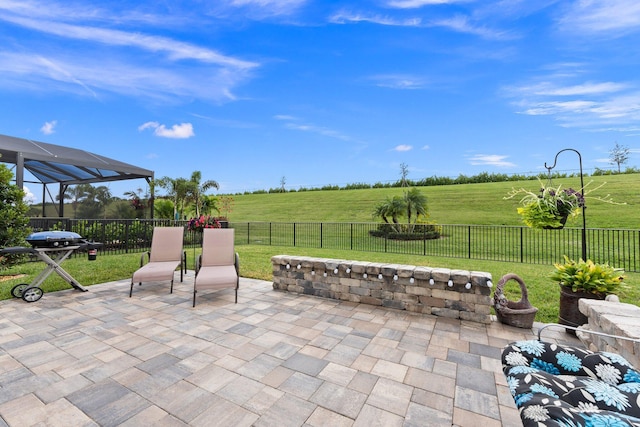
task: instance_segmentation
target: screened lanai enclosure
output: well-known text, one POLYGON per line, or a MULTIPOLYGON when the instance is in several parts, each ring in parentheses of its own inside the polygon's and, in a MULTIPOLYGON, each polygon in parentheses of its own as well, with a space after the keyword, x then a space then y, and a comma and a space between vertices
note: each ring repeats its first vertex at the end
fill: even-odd
MULTIPOLYGON (((25 183, 42 184, 42 194, 43 216, 45 207, 46 198, 48 194, 51 201, 58 200, 58 217, 64 217, 64 195, 69 186, 80 184, 87 184, 135 179, 144 179, 149 183, 153 178, 155 172, 83 150, 51 144, 24 138, 19 138, 0 134, 0 162, 14 164, 16 185, 22 189, 25 183), (38 181, 25 181, 25 171, 29 172, 38 181), (56 196, 51 194, 49 186, 57 186, 56 196)), ((150 206, 152 214, 154 206, 150 206)))

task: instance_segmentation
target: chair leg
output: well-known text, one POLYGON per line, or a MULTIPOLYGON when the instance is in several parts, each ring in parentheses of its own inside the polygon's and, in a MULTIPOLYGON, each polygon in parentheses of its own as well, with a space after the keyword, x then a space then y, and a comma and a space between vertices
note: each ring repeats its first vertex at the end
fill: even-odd
POLYGON ((129 297, 131 298, 132 297, 132 293, 133 285, 134 285, 133 281, 131 281, 130 288, 130 293, 129 297))
POLYGON ((238 301, 238 289, 236 286, 235 293, 235 303, 239 302, 238 301))
POLYGON ((196 292, 197 292, 194 288, 193 299, 193 307, 195 307, 196 303, 196 292))
POLYGON ((174 292, 173 291, 173 284, 174 282, 172 278, 170 288, 170 293, 174 292))
POLYGON ((184 251, 183 254, 181 261, 180 268, 180 282, 183 282, 183 274, 186 274, 187 270, 187 258, 186 251, 184 251))

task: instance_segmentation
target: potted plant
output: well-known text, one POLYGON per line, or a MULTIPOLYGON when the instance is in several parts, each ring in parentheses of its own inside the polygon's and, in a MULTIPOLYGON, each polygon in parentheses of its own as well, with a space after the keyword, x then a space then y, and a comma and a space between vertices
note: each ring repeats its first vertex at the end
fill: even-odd
MULTIPOLYGON (((560 300, 559 323, 573 327, 577 327, 587 323, 588 319, 578 310, 578 302, 580 298, 603 299, 608 295, 617 293, 624 285, 624 270, 613 267, 607 263, 595 263, 591 260, 582 260, 576 261, 564 255, 565 263, 554 263, 555 270, 549 278, 560 285, 560 300)), ((570 332, 575 333, 574 331, 566 330, 570 332)))
MULTIPOLYGON (((520 205, 517 209, 518 214, 522 217, 522 221, 529 227, 539 229, 558 229, 563 228, 568 218, 572 218, 578 216, 585 205, 585 196, 602 187, 604 183, 589 191, 583 189, 579 191, 572 188, 564 188, 560 185, 555 187, 546 185, 540 180, 540 190, 536 192, 524 188, 512 189, 504 199, 510 199, 521 195, 520 205)), ((613 204, 625 204, 614 202, 609 195, 605 197, 590 197, 594 199, 613 204)))

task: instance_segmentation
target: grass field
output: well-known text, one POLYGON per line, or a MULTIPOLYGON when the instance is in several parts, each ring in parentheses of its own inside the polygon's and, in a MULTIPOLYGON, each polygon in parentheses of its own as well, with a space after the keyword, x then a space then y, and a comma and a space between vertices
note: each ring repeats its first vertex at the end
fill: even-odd
MULTIPOLYGON (((557 322, 559 295, 559 287, 548 279, 554 267, 526 264, 517 264, 453 258, 428 257, 413 255, 393 254, 272 246, 250 245, 240 245, 236 247, 241 259, 241 276, 270 281, 272 279, 270 257, 281 254, 311 256, 352 260, 364 260, 374 262, 384 262, 490 272, 496 285, 501 277, 508 273, 517 273, 527 284, 530 302, 539 309, 536 320, 544 322, 557 322)), ((83 256, 65 261, 63 267, 84 286, 129 278, 139 265, 140 254, 127 254, 125 255, 98 255, 98 260, 89 262, 83 256)), ((4 273, 3 280, 0 284, 0 299, 11 298, 10 289, 18 283, 29 283, 42 269, 44 265, 38 262, 21 264, 4 273), (11 275, 24 275, 10 280, 11 275)), ((637 304, 640 299, 640 274, 628 273, 626 281, 628 285, 620 295, 621 301, 637 304)), ((47 292, 72 288, 54 272, 45 282, 42 288, 47 292)), ((515 300, 520 298, 520 290, 516 281, 510 281, 505 288, 510 299, 515 300)), ((189 269, 193 269, 193 260, 198 251, 189 248, 187 252, 189 269)), ((176 272, 176 286, 181 286, 178 281, 176 272)), ((155 286, 166 286, 168 291, 168 284, 155 286)))
MULTIPOLYGON (((553 265, 538 265, 397 254, 317 249, 281 246, 241 245, 236 247, 241 256, 241 276, 271 281, 271 256, 281 254, 316 256, 330 258, 396 263, 491 272, 495 284, 506 273, 517 273, 528 286, 530 302, 539 309, 536 321, 557 322, 559 294, 559 288, 548 279, 553 270, 553 265)), ((386 197, 403 194, 400 188, 379 189, 293 192, 285 193, 236 195, 234 208, 229 217, 232 222, 252 221, 341 222, 370 222, 374 206, 386 197)), ((517 201, 502 199, 512 187, 538 188, 536 180, 510 183, 471 184, 420 188, 428 198, 431 219, 444 224, 482 224, 521 225, 516 213, 517 201)), ((640 202, 640 174, 593 177, 594 185, 607 181, 600 194, 610 194, 617 201, 626 201, 627 205, 612 205, 587 200, 587 227, 592 228, 621 228, 638 229, 640 218, 637 208, 640 202)), ((140 254, 99 256, 97 261, 91 262, 82 257, 66 261, 64 266, 83 286, 129 278, 139 264, 140 254)), ((43 263, 24 263, 0 274, 0 299, 10 298, 10 288, 19 283, 30 283, 43 267, 43 263)), ((627 273, 627 287, 620 295, 622 301, 640 305, 640 274, 627 273)), ((46 293, 71 287, 54 273, 42 286, 46 293)), ((519 299, 519 286, 512 280, 506 288, 510 299, 519 299)), ((575 187, 579 187, 579 178, 553 181, 575 187)), ((188 249, 189 267, 193 269, 193 261, 196 251, 188 249)))
MULTIPOLYGON (((372 213, 376 205, 389 196, 402 195, 403 188, 377 188, 375 189, 323 191, 310 191, 263 194, 246 194, 234 196, 234 206, 229 218, 234 221, 304 222, 308 221, 329 222, 373 222, 372 213)), ((523 187, 537 192, 539 186, 536 180, 525 181, 418 187, 427 198, 430 218, 441 224, 522 225, 516 211, 518 199, 504 200, 510 189, 523 187)), ((607 176, 585 177, 585 184, 594 181, 586 189, 593 188, 603 183, 607 183, 593 194, 603 196, 609 193, 616 202, 626 202, 626 205, 612 205, 587 198, 587 228, 606 228, 637 229, 640 225, 640 173, 607 176)), ((576 188, 581 187, 579 178, 554 179, 553 184, 576 188)), ((580 220, 568 225, 577 227, 582 225, 580 220)))

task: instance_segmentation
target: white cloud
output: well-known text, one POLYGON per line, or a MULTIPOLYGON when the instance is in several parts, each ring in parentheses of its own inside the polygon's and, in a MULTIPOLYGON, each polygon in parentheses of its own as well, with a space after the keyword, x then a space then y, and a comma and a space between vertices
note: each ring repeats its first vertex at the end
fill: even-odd
POLYGON ((221 68, 195 67, 187 69, 158 65, 145 64, 86 56, 62 56, 45 58, 37 55, 4 52, 0 50, 0 71, 3 75, 0 84, 10 89, 22 88, 37 91, 51 91, 56 90, 88 95, 97 98, 97 90, 106 91, 127 96, 138 96, 170 102, 176 102, 182 99, 230 100, 236 99, 231 90, 249 76, 241 71, 234 72, 221 68), (100 63, 100 67, 96 68, 95 63, 100 63))
POLYGON ((23 201, 27 204, 32 204, 36 202, 36 198, 34 194, 30 191, 28 187, 24 186, 23 185, 23 190, 25 194, 23 198, 23 201))
POLYGON ((596 102, 576 100, 575 101, 555 102, 541 102, 524 111, 525 114, 532 115, 547 115, 558 114, 566 112, 581 114, 585 113, 597 105, 596 102))
POLYGON ((412 27, 426 28, 429 27, 441 27, 452 31, 479 36, 488 39, 509 39, 514 37, 507 32, 494 30, 483 26, 479 26, 475 24, 467 17, 462 15, 458 15, 450 18, 436 19, 426 22, 421 18, 417 17, 409 18, 404 18, 392 17, 375 13, 357 13, 343 10, 338 12, 329 18, 329 22, 339 24, 367 22, 375 24, 389 26, 412 27))
POLYGON ((403 152, 409 151, 413 149, 414 148, 410 145, 402 144, 395 147, 394 146, 394 151, 403 152))
POLYGON ((337 131, 322 127, 313 125, 290 123, 290 122, 285 124, 285 127, 288 129, 314 133, 336 139, 347 141, 351 140, 351 138, 337 131))
POLYGON ((469 160, 470 164, 475 165, 488 165, 502 167, 512 167, 516 166, 513 162, 504 161, 509 157, 504 155, 491 155, 479 154, 470 157, 469 160))
POLYGON ((165 36, 168 32, 158 24, 168 27, 169 21, 178 21, 186 16, 178 14, 174 19, 131 11, 121 14, 96 8, 75 7, 72 3, 46 3, 26 0, 20 1, 0 0, 0 22, 10 23, 22 30, 44 34, 38 38, 29 37, 22 40, 19 50, 13 50, 13 43, 3 44, 0 48, 0 72, 3 76, 0 85, 12 90, 49 91, 64 91, 98 98, 103 91, 129 96, 138 96, 173 102, 196 99, 220 101, 234 100, 234 88, 248 79, 259 64, 219 52, 213 48, 165 36), (47 40, 46 35, 61 41, 55 48, 34 40, 47 40))
POLYGON ((419 8, 425 6, 433 5, 450 4, 472 1, 474 0, 392 0, 387 3, 387 7, 400 8, 404 9, 409 8, 419 8))
POLYGON ((580 128, 591 131, 605 131, 630 132, 624 130, 635 128, 640 120, 640 86, 630 82, 600 81, 575 82, 582 78, 589 66, 581 64, 566 64, 557 64, 550 68, 553 74, 537 78, 538 82, 531 84, 526 84, 506 89, 505 94, 515 99, 514 103, 521 114, 537 116, 550 116, 562 127, 580 128))
POLYGON ((287 129, 313 133, 328 137, 345 141, 350 141, 353 139, 337 131, 327 128, 310 124, 305 124, 297 122, 300 120, 296 117, 288 115, 276 115, 273 119, 285 121, 284 127, 287 129))
POLYGON ((58 124, 56 120, 51 120, 53 121, 45 122, 41 129, 40 129, 43 134, 48 135, 53 134, 55 131, 54 127, 58 124))
POLYGON ((230 5, 236 7, 246 7, 250 9, 250 16, 262 18, 272 16, 289 15, 294 13, 308 1, 306 0, 231 0, 230 5))
POLYGON ((366 14, 342 11, 335 14, 329 18, 329 22, 337 24, 368 22, 381 25, 390 26, 415 27, 420 26, 423 21, 419 18, 399 19, 377 14, 366 13, 366 14))
POLYGON ((293 116, 289 115, 276 115, 275 114, 274 119, 279 120, 289 121, 293 120, 297 120, 297 118, 293 116))
POLYGON ((159 123, 154 121, 150 121, 143 124, 138 127, 138 131, 142 131, 150 128, 155 129, 159 126, 159 123))
POLYGON ((486 27, 478 26, 471 22, 468 17, 462 15, 458 15, 451 18, 431 21, 428 26, 443 27, 456 32, 480 36, 480 37, 488 39, 509 39, 514 37, 507 32, 490 29, 486 27))
POLYGON ((186 123, 176 124, 169 128, 156 122, 147 122, 137 128, 139 131, 143 131, 147 129, 154 129, 154 135, 159 137, 179 139, 184 139, 189 138, 194 136, 193 127, 191 123, 186 123))
POLYGON ((425 80, 417 76, 397 74, 395 75, 379 75, 370 77, 370 79, 375 81, 377 86, 382 87, 396 89, 421 89, 425 87, 425 80))
POLYGON ((598 100, 551 101, 532 103, 530 107, 522 111, 523 114, 534 115, 554 115, 565 127, 578 127, 596 130, 600 127, 605 127, 611 130, 610 124, 626 125, 618 127, 618 131, 624 132, 625 126, 632 126, 640 120, 640 92, 636 91, 627 95, 598 100))
POLYGON ((560 21, 560 26, 579 35, 587 35, 584 33, 601 33, 606 32, 613 36, 620 36, 632 31, 636 31, 640 29, 640 3, 636 0, 580 0, 574 2, 560 21))
POLYGON ((425 145, 420 149, 425 150, 429 150, 430 148, 430 146, 429 145, 425 145))
POLYGON ((50 21, 44 22, 28 18, 5 16, 4 20, 29 29, 44 32, 65 38, 99 43, 105 45, 133 47, 152 52, 164 52, 171 60, 194 60, 209 63, 213 63, 240 69, 254 68, 258 64, 223 55, 211 49, 200 47, 192 44, 174 40, 166 37, 142 34, 138 32, 130 32, 87 26, 80 26, 50 21))
POLYGON ((539 83, 541 84, 526 88, 520 88, 520 91, 525 91, 537 95, 560 96, 591 95, 618 92, 628 88, 627 84, 611 82, 602 82, 600 83, 588 82, 576 85, 565 86, 561 86, 548 82, 539 83))

